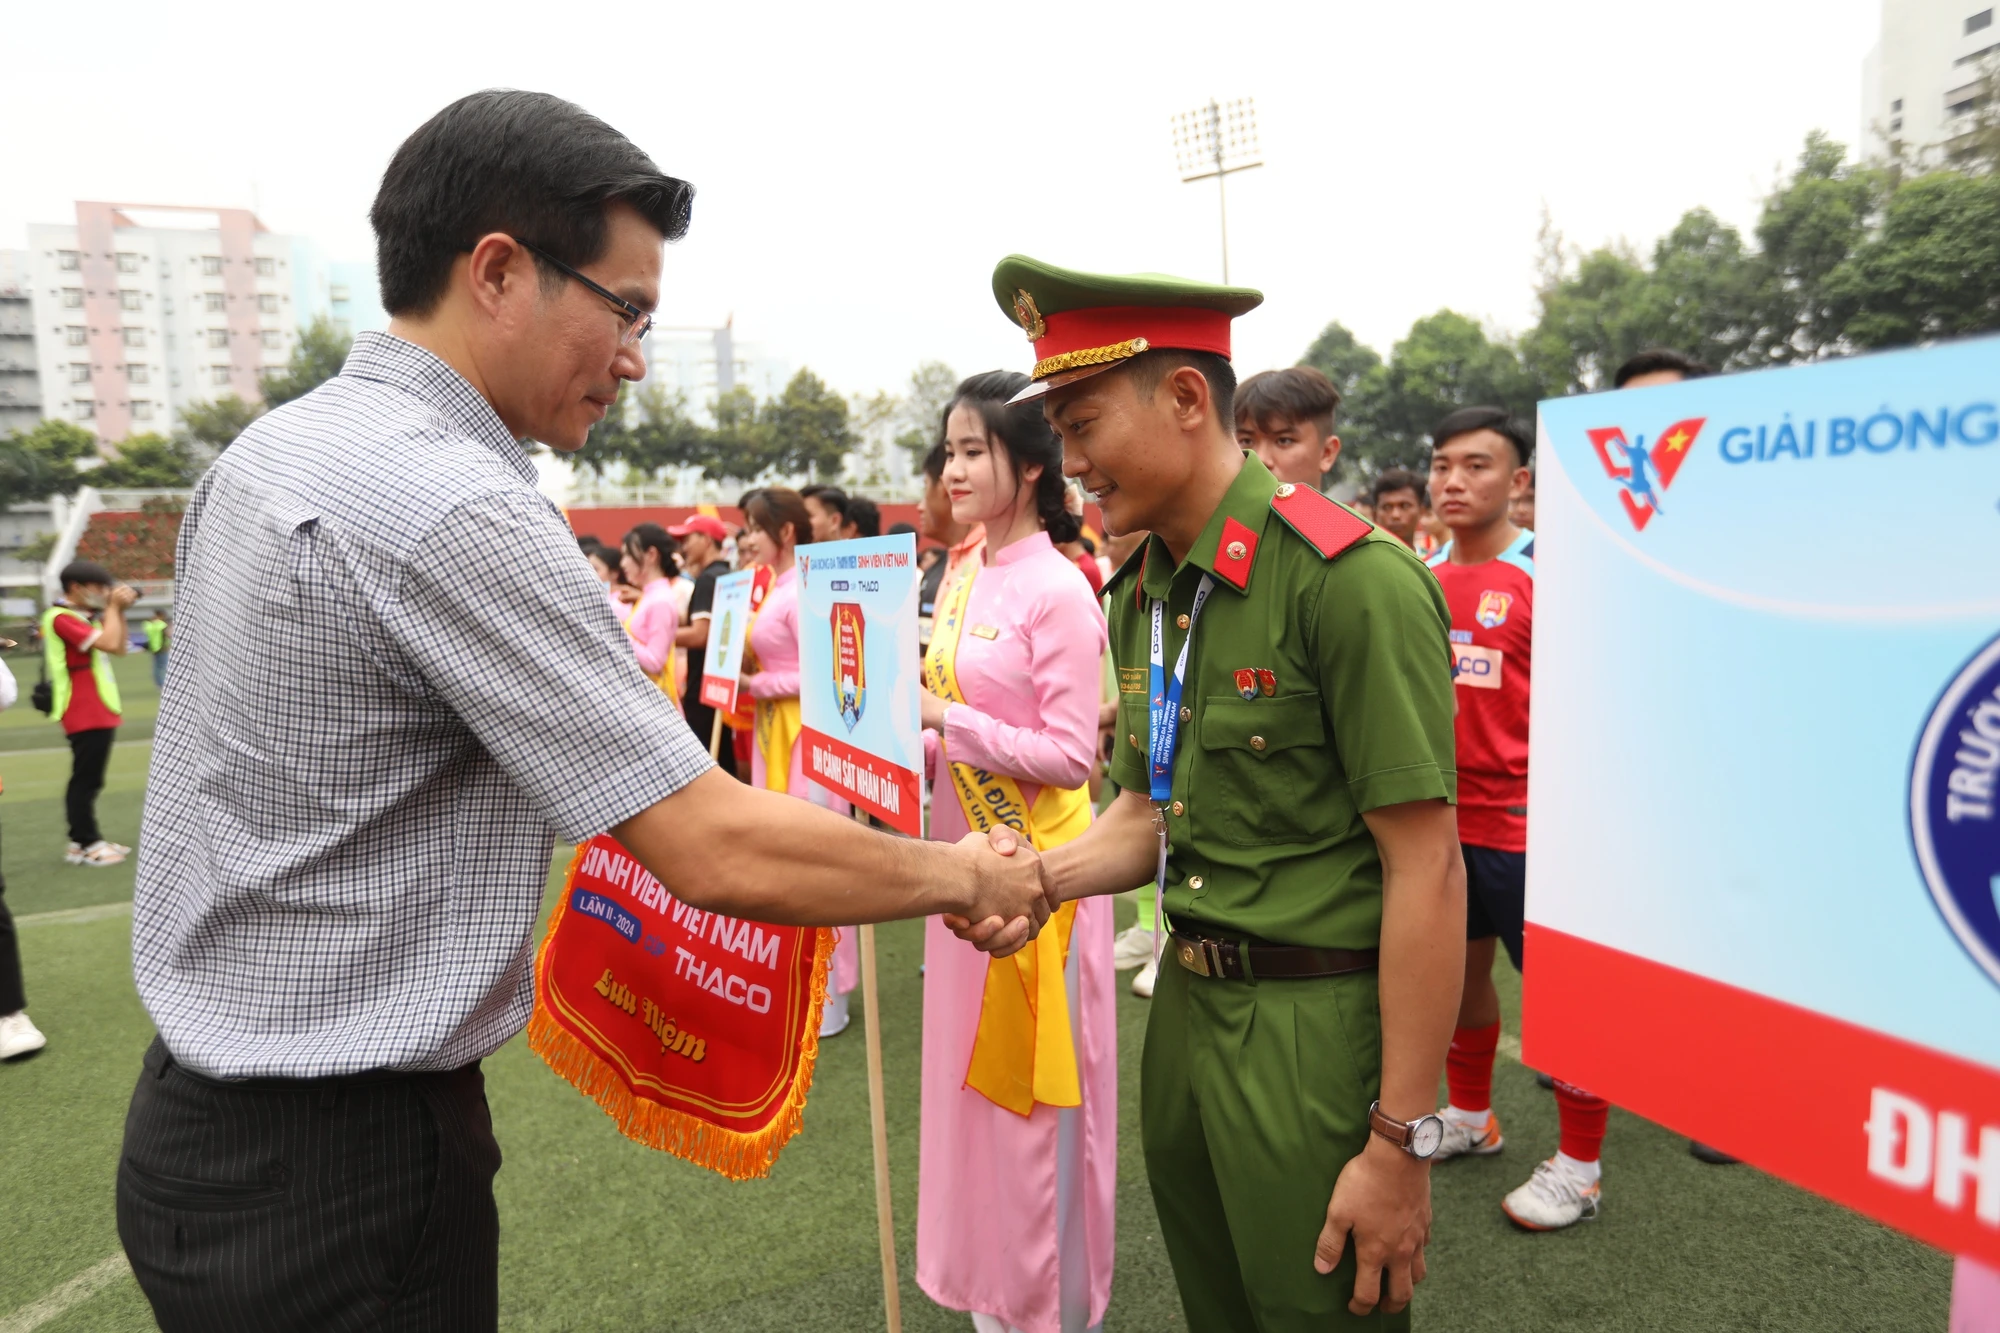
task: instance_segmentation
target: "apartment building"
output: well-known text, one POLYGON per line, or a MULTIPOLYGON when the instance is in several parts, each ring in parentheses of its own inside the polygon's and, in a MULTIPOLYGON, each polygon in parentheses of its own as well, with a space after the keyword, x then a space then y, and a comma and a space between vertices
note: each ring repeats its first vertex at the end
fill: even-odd
POLYGON ((39 365, 36 350, 35 325, 27 251, 0 250, 0 433, 30 429, 43 417, 39 365))
POLYGON ((1988 70, 2000 67, 2000 25, 1996 25, 1996 0, 1883 0, 1880 39, 1864 61, 1861 139, 1866 156, 1889 156, 1893 145, 1909 152, 1944 147, 1971 128, 1984 103, 1983 78, 1988 70))

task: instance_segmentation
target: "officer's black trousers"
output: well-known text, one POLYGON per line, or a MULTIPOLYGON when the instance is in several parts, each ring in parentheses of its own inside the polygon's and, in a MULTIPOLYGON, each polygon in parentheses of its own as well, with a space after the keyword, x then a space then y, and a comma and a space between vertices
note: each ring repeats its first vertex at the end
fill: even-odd
POLYGON ((156 1037, 130 1105, 117 1181, 118 1231, 135 1274, 165 1333, 183 1330, 494 1330, 497 1326, 497 1212, 491 1186, 500 1161, 477 1063, 447 1073, 225 1083, 181 1068, 156 1037))

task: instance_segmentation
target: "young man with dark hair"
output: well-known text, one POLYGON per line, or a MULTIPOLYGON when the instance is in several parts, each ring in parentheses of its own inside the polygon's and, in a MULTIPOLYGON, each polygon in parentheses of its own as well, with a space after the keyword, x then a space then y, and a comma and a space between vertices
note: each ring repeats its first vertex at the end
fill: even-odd
POLYGON ((867 538, 881 535, 881 515, 879 507, 875 501, 865 497, 849 497, 842 534, 844 538, 867 538))
POLYGON ((1261 303, 1260 293, 1151 275, 1080 274, 1012 255, 993 274, 995 299, 1036 344, 1033 387, 1064 444, 1066 472, 1096 497, 1107 531, 1152 533, 1105 589, 1120 693, 1110 778, 1122 789, 1094 825, 1045 860, 1064 899, 1126 890, 1160 872, 1170 931, 1146 1034, 1141 1117, 1149 1179, 1191 1329, 1401 1328, 1430 1227, 1428 1157, 1442 1128, 1431 1111, 1462 969, 1462 884, 1451 804, 1454 795, 1445 607, 1436 585, 1408 550, 1304 483, 1281 482, 1236 440, 1229 322, 1261 303))
POLYGON ((1624 362, 1613 375, 1613 388, 1644 387, 1706 377, 1714 373, 1713 368, 1693 357, 1673 349, 1662 347, 1650 347, 1639 352, 1624 362))
POLYGON ((799 493, 804 498, 811 523, 811 542, 840 540, 848 520, 849 500, 845 492, 836 486, 820 484, 803 487, 799 493))
POLYGON ((1379 475, 1371 486, 1370 497, 1374 522, 1408 547, 1415 548, 1419 523, 1430 503, 1424 481, 1414 473, 1402 468, 1389 468, 1379 475))
MULTIPOLYGON (((1450 531, 1451 541, 1428 560, 1450 606, 1455 682, 1458 688, 1456 727, 1460 789, 1459 832, 1467 874, 1465 975, 1458 1020, 1447 1062, 1446 1134, 1438 1158, 1498 1153, 1505 1143, 1490 1097, 1494 1056, 1500 1032, 1499 1000, 1492 976, 1497 937, 1517 970, 1522 968, 1535 537, 1512 523, 1508 510, 1529 484, 1533 438, 1528 428, 1500 407, 1472 407, 1453 412, 1434 428, 1430 491, 1435 511, 1450 531)), ((1501 1202, 1505 1215, 1524 1229, 1553 1230, 1596 1216, 1601 1196, 1599 1157, 1609 1108, 1604 1100, 1559 1080, 1554 1083, 1561 1125, 1560 1149, 1501 1202)))
POLYGON ((70 864, 97 867, 121 864, 132 849, 103 839, 94 811, 122 714, 122 701, 109 658, 129 652, 126 611, 137 599, 137 589, 119 583, 102 564, 76 559, 60 572, 63 601, 45 612, 41 621, 48 678, 52 688, 52 716, 63 726, 74 760, 65 799, 70 838, 64 859, 70 864))
POLYGON ((158 716, 134 909, 134 977, 157 1031, 129 1108, 116 1192, 119 1236, 163 1328, 495 1329, 499 1222, 491 1183, 499 1163, 479 1062, 524 1028, 532 1007, 531 948, 556 832, 574 843, 608 830, 676 896, 701 909, 777 924, 843 924, 946 912, 976 915, 981 946, 1002 952, 1024 944, 1050 910, 1038 858, 1011 833, 954 846, 887 837, 810 804, 736 783, 715 770, 670 697, 644 676, 521 441, 573 453, 645 366, 639 348, 659 300, 664 244, 686 231, 691 191, 604 122, 547 94, 490 90, 459 99, 414 132, 391 158, 372 212, 389 331, 359 334, 339 376, 252 424, 200 479, 179 528, 175 683, 158 716))
POLYGON ((1254 374, 1238 388, 1234 403, 1236 437, 1240 447, 1255 453, 1277 480, 1318 488, 1339 457, 1342 442, 1334 432, 1335 414, 1341 400, 1340 392, 1322 372, 1310 366, 1298 366, 1254 374))

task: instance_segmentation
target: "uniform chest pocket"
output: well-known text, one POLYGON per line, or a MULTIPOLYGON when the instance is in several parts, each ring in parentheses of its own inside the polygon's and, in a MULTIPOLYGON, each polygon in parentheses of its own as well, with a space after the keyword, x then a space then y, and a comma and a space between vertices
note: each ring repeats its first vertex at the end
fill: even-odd
POLYGON ((1193 781, 1198 806, 1192 817, 1201 834, 1239 845, 1315 843, 1346 835, 1356 816, 1328 744, 1320 696, 1315 692, 1246 701, 1233 695, 1206 698, 1200 724, 1201 772, 1193 781))

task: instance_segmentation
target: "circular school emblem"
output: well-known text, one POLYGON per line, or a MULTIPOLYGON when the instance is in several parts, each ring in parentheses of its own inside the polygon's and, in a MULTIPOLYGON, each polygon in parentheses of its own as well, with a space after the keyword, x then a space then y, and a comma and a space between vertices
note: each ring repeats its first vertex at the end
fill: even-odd
POLYGON ((1944 921, 1967 952, 1994 982, 2000 985, 2000 791, 2000 636, 1994 637, 1958 673, 1940 695, 1919 738, 1912 766, 1909 814, 1913 848, 1927 886, 1944 921))

